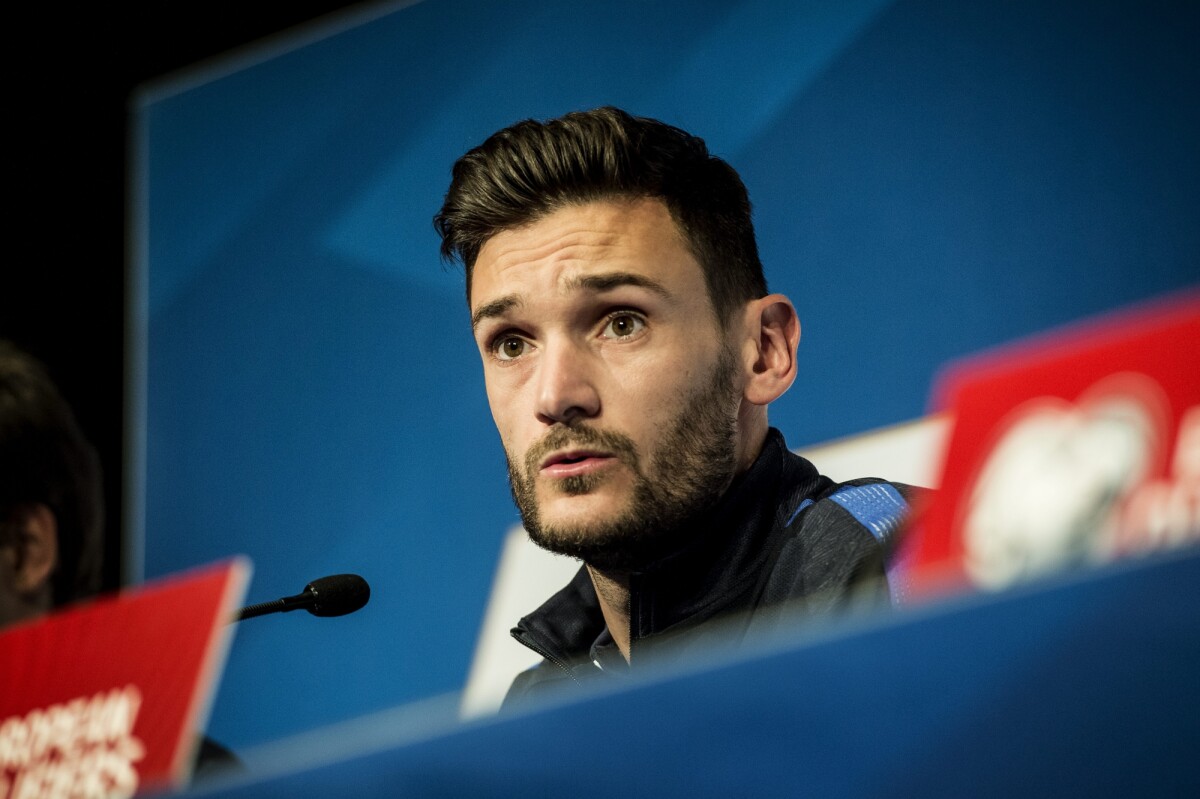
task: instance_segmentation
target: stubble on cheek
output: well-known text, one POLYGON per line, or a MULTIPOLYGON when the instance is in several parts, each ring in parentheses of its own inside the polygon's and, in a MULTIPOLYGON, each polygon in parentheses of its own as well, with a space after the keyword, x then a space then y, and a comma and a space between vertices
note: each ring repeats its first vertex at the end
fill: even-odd
POLYGON ((736 419, 740 394, 734 382, 737 360, 731 351, 724 351, 710 377, 689 395, 680 397, 677 414, 663 429, 646 466, 654 480, 648 479, 632 441, 624 436, 587 427, 557 428, 531 447, 522 460, 506 451, 511 490, 531 540, 543 548, 579 559, 601 568, 636 570, 674 550, 686 540, 689 526, 708 511, 726 490, 736 470, 736 419), (616 455, 631 472, 632 486, 626 500, 612 503, 594 516, 559 522, 541 517, 537 494, 541 488, 544 497, 586 495, 618 476, 611 469, 557 480, 537 481, 541 463, 549 453, 574 447, 600 449, 616 455))

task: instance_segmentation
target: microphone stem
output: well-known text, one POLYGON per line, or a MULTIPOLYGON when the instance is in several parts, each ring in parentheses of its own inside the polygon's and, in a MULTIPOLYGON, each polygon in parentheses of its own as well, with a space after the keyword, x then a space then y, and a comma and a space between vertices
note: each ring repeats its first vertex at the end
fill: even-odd
POLYGON ((267 602, 252 605, 242 608, 237 617, 237 621, 278 612, 286 612, 305 607, 312 602, 311 596, 304 594, 283 598, 267 602))

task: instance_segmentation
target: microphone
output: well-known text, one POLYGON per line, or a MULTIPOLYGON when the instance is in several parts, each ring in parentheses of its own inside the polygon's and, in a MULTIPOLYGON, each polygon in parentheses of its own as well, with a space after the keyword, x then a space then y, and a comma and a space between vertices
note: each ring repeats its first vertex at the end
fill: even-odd
POLYGON ((366 605, 370 596, 370 587, 362 577, 352 574, 341 574, 323 577, 309 583, 300 594, 242 608, 235 620, 237 621, 278 612, 288 612, 303 608, 315 616, 328 617, 345 615, 354 612, 366 605))

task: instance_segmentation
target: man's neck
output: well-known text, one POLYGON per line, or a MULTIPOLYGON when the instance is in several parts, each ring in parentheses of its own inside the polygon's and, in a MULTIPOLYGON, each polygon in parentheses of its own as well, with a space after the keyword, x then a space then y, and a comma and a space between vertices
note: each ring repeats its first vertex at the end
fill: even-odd
MULTIPOLYGON (((588 569, 608 631, 627 662, 629 662, 631 649, 630 618, 631 601, 629 572, 624 571, 606 570, 587 564, 588 569)), ((737 475, 744 473, 760 454, 767 434, 766 418, 764 413, 755 418, 752 433, 744 438, 747 446, 739 459, 737 475)), ((722 491, 722 501, 728 488, 722 491)))
POLYGON ((600 605, 601 611, 610 634, 627 662, 630 660, 630 583, 628 573, 603 571, 592 566, 587 566, 600 605))

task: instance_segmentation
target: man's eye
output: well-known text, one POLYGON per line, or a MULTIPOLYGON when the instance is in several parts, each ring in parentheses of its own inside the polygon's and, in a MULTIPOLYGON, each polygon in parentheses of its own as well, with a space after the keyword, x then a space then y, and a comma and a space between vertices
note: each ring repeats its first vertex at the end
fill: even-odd
POLYGON ((610 316, 602 334, 607 338, 627 338, 641 331, 645 326, 645 320, 636 314, 623 312, 610 316))
POLYGON ((517 336, 508 335, 500 338, 495 341, 492 348, 497 358, 501 360, 512 360, 525 354, 528 344, 525 340, 517 336))

